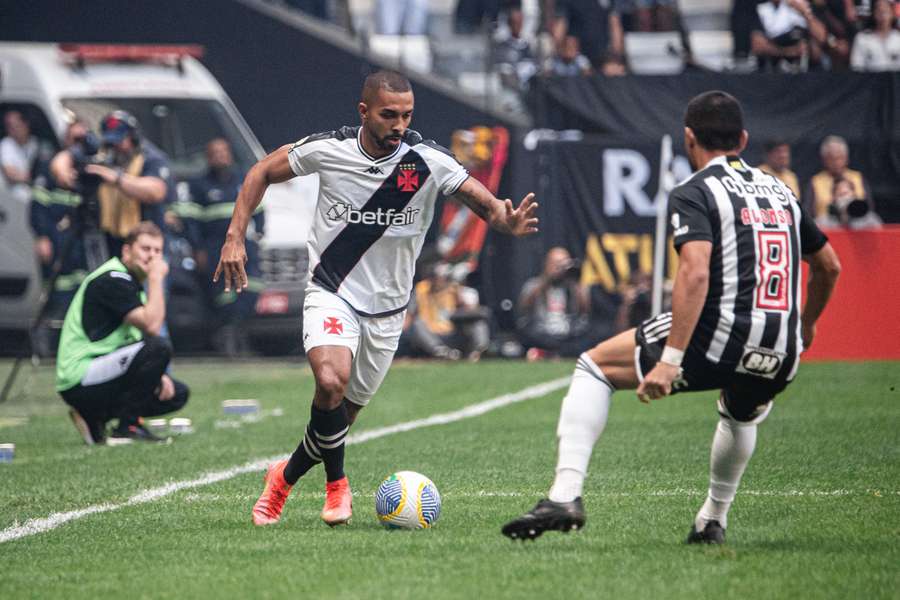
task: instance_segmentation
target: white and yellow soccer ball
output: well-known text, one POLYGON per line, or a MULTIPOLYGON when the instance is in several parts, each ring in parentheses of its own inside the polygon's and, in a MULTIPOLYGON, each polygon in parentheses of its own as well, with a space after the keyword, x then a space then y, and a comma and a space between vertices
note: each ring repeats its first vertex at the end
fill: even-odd
POLYGON ((441 509, 441 497, 435 485, 430 479, 419 473, 410 471, 400 471, 389 476, 380 485, 375 497, 376 511, 379 519, 384 526, 389 528, 418 529, 431 527, 439 517, 441 509))

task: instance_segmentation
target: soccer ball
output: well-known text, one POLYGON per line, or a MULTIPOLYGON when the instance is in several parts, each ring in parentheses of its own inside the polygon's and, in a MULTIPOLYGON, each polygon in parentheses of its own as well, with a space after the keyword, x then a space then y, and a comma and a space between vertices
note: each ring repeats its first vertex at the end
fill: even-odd
POLYGON ((381 483, 375 497, 376 511, 379 519, 384 526, 390 528, 418 529, 431 527, 440 515, 441 505, 441 497, 434 483, 422 474, 410 471, 400 471, 391 475, 381 483))

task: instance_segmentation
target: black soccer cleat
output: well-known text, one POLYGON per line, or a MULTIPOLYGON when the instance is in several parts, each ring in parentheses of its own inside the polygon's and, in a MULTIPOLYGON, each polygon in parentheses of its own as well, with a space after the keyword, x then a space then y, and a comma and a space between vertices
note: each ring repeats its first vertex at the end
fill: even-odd
POLYGON ((723 544, 725 541, 725 530, 716 519, 707 523, 705 528, 701 531, 697 531, 696 525, 693 525, 686 541, 687 544, 723 544))
POLYGON ((532 510, 503 526, 500 532, 511 539, 535 539, 547 531, 560 531, 566 533, 575 530, 579 530, 584 526, 586 519, 581 497, 577 497, 574 501, 561 503, 545 499, 540 500, 532 510))

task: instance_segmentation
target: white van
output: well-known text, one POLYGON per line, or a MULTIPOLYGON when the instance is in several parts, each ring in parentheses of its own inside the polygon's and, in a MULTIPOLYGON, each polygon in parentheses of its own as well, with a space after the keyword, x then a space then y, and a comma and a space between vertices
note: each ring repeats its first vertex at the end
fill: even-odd
MULTIPOLYGON (((168 155, 176 178, 181 181, 201 174, 206 170, 205 144, 216 136, 229 140, 237 164, 246 171, 265 152, 219 83, 199 61, 203 49, 198 46, 144 46, 28 43, 0 43, 0 115, 15 108, 31 119, 32 133, 57 147, 73 113, 95 128, 102 116, 115 109, 125 109, 139 120, 143 134, 168 155)), ((254 325, 263 332, 289 332, 299 342, 298 317, 301 311, 303 281, 305 277, 305 243, 316 200, 316 178, 300 178, 270 187, 265 197, 266 227, 261 256, 266 288, 259 300, 254 325)), ((28 222, 27 194, 15 193, 0 179, 0 331, 25 330, 36 316, 41 283, 28 222)), ((0 120, 0 137, 5 134, 0 120)))

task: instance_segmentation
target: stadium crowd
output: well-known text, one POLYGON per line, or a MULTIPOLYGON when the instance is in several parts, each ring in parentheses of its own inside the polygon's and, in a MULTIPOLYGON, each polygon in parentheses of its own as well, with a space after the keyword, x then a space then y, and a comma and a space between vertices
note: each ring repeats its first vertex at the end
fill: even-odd
MULTIPOLYGON (((654 51, 661 55, 678 54, 684 59, 681 68, 708 68, 694 60, 694 55, 706 49, 693 47, 689 34, 696 29, 686 13, 711 7, 713 24, 720 15, 730 40, 730 56, 722 63, 725 69, 741 71, 788 72, 857 70, 862 72, 900 69, 900 3, 891 0, 760 0, 708 2, 695 9, 692 2, 669 0, 457 0, 449 31, 436 25, 440 16, 427 0, 379 0, 371 3, 372 24, 367 31, 362 19, 354 18, 352 5, 367 4, 333 0, 284 0, 288 6, 342 26, 355 35, 402 36, 431 36, 431 45, 441 43, 441 38, 487 32, 493 39, 490 64, 507 88, 523 90, 533 75, 580 76, 595 74, 615 76, 642 71, 640 63, 646 57, 628 53, 626 39, 632 34, 677 33, 676 45, 663 34, 654 51)), ((642 43, 652 43, 652 37, 645 36, 642 43)))

